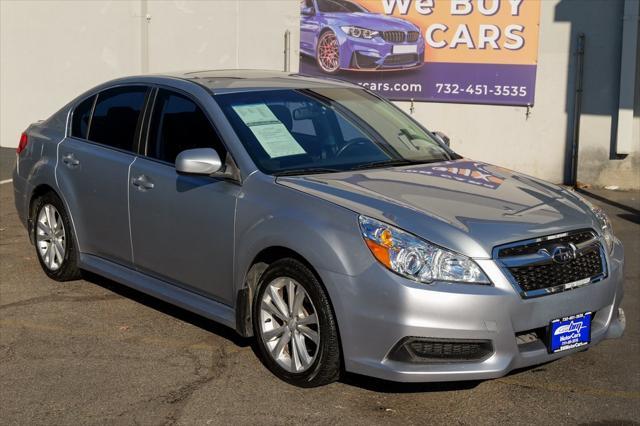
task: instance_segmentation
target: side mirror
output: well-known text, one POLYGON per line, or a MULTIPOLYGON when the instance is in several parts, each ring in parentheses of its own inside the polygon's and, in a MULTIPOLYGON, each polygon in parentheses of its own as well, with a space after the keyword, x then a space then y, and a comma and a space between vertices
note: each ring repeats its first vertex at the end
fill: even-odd
POLYGON ((450 146, 450 139, 447 135, 442 132, 438 131, 433 132, 433 134, 435 135, 439 142, 440 142, 448 147, 450 146))
POLYGON ((315 9, 312 7, 305 7, 301 9, 301 14, 304 16, 311 16, 315 15, 315 9))
POLYGON ((211 148, 200 148, 196 149, 191 149, 180 152, 176 159, 175 164, 176 171, 179 173, 199 175, 210 175, 220 171, 222 167, 222 162, 217 152, 211 148))

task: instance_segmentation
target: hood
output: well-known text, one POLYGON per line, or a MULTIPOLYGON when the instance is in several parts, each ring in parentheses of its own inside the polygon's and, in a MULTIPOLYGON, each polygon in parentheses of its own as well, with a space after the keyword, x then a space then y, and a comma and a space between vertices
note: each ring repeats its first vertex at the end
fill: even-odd
POLYGON ((354 25, 373 30, 382 31, 398 30, 403 31, 418 31, 415 25, 408 21, 402 19, 379 14, 360 12, 356 12, 352 13, 324 13, 324 17, 329 20, 340 25, 354 25))
POLYGON ((441 246, 475 258, 490 258, 493 248, 498 245, 581 228, 599 229, 590 208, 569 191, 561 187, 499 167, 465 159, 421 165, 355 171, 296 177, 279 177, 278 183, 321 198, 354 211, 394 225, 441 246))

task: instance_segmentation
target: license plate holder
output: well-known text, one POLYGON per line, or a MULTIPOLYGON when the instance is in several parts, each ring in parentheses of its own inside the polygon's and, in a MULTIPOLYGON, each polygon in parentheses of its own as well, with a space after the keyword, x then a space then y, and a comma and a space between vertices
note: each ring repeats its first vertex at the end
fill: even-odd
POLYGON ((591 326, 592 312, 586 312, 552 320, 549 325, 548 348, 549 353, 556 353, 589 345, 591 341, 591 326))
POLYGON ((417 52, 417 45, 394 45, 393 48, 393 54, 418 53, 417 52))

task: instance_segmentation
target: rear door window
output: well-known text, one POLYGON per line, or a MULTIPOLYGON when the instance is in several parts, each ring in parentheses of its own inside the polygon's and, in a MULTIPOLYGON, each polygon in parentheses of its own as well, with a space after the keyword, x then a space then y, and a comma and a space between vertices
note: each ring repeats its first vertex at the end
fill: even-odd
POLYGON ((144 86, 126 86, 109 89, 99 93, 89 128, 89 140, 115 148, 134 152, 134 141, 143 107, 145 102, 145 97, 148 89, 144 86))
POLYGON ((72 118, 71 136, 83 139, 86 139, 89 127, 89 123, 93 106, 95 99, 95 95, 93 95, 78 104, 73 113, 72 118))
POLYGON ((186 96, 164 89, 160 89, 156 98, 148 139, 147 156, 173 164, 178 154, 185 150, 199 148, 215 148, 223 162, 226 156, 226 150, 203 110, 193 101, 186 96))

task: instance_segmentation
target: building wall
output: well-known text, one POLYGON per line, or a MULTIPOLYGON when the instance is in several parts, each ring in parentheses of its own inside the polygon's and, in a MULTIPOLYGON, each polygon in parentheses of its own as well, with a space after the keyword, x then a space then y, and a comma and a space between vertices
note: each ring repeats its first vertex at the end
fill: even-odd
POLYGON ((277 1, 217 0, 215 1, 175 1, 171 2, 153 1, 147 2, 148 13, 151 17, 148 27, 149 51, 149 68, 151 72, 158 72, 200 69, 233 69, 240 68, 263 69, 283 69, 284 55, 284 33, 288 28, 292 35, 291 46, 296 48, 299 43, 299 9, 297 1, 285 0, 277 1))
MULTIPOLYGON (((451 137, 451 146, 462 155, 520 171, 558 183, 565 181, 569 151, 568 146, 572 131, 576 37, 581 31, 586 37, 583 103, 580 127, 578 181, 598 186, 616 185, 622 188, 640 188, 640 121, 637 95, 632 152, 624 158, 612 158, 615 151, 616 121, 618 107, 623 0, 542 0, 541 5, 540 32, 535 104, 527 113, 527 108, 496 106, 423 103, 414 104, 414 117, 431 128, 442 131, 451 137)), ((636 67, 636 91, 640 83, 640 67, 636 67)), ((410 112, 410 103, 402 102, 402 108, 410 112)))
MULTIPOLYGON (((0 147, 16 147, 21 133, 30 123, 47 117, 80 93, 104 81, 125 75, 198 69, 243 68, 283 69, 284 31, 289 29, 291 33, 292 59, 297 57, 299 25, 299 8, 297 0, 265 1, 228 0, 202 1, 105 0, 76 1, 52 0, 0 0, 0 147)), ((297 71, 297 61, 292 61, 292 70, 297 71)))
MULTIPOLYGON (((79 93, 103 81, 123 75, 194 69, 243 68, 283 69, 283 33, 288 28, 291 32, 291 65, 295 72, 298 61, 299 0, 239 0, 193 1, 117 0, 68 1, 2 0, 0 6, 0 146, 16 147, 21 132, 29 123, 46 117, 79 93)), ((540 41, 535 106, 529 110, 519 107, 424 103, 414 104, 414 117, 430 128, 443 131, 451 137, 452 147, 462 155, 514 169, 555 182, 565 182, 573 111, 575 42, 578 32, 586 33, 583 115, 581 121, 578 181, 600 186, 617 185, 623 188, 640 188, 640 110, 636 94, 632 153, 624 158, 615 158, 620 66, 621 26, 624 0, 542 0, 541 4, 540 41)), ((409 112, 411 104, 404 102, 399 105, 409 112)))
POLYGON ((46 118, 77 95, 102 81, 119 76, 140 72, 140 3, 125 1, 3 1, 0 5, 0 145, 12 147, 17 146, 20 134, 31 122, 46 118))

